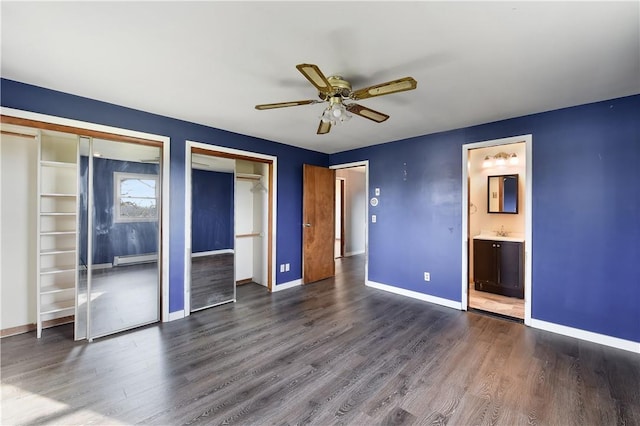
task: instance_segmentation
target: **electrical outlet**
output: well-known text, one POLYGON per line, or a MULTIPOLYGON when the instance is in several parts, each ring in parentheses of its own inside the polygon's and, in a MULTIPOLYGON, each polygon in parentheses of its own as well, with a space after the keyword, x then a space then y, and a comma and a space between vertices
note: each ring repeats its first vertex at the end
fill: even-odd
POLYGON ((280 264, 280 271, 281 273, 285 272, 285 264, 280 264))
POLYGON ((290 263, 286 263, 285 266, 285 272, 291 271, 290 270, 290 263))
POLYGON ((424 272, 424 281, 430 281, 430 273, 428 272, 424 272))

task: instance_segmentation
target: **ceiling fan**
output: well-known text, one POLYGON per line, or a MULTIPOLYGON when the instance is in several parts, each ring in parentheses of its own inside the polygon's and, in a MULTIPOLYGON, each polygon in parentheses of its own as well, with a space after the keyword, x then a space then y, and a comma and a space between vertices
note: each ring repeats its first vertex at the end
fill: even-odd
POLYGON ((379 123, 388 119, 389 115, 370 109, 356 103, 350 102, 363 99, 416 89, 417 81, 411 77, 407 77, 375 85, 352 91, 351 84, 340 76, 334 76, 326 77, 315 64, 300 64, 295 67, 308 79, 310 83, 318 89, 319 101, 315 99, 256 105, 255 109, 262 110, 328 102, 329 106, 324 110, 316 134, 325 134, 329 132, 332 126, 351 119, 349 112, 379 123))

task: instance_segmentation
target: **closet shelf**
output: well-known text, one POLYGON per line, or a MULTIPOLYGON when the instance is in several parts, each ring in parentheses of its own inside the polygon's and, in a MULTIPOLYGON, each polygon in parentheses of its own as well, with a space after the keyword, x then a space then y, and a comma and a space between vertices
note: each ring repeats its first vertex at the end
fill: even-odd
POLYGON ((43 160, 39 163, 43 166, 61 168, 70 168, 75 169, 77 164, 73 163, 65 162, 48 160, 43 160))
POLYGON ((76 213, 74 212, 41 212, 40 215, 43 216, 76 216, 76 213))
POLYGON ((258 180, 260 180, 262 177, 263 176, 258 174, 242 173, 236 173, 236 178, 239 179, 258 180))
POLYGON ((38 270, 36 283, 37 299, 36 305, 37 313, 37 338, 41 337, 44 321, 58 319, 75 313, 75 295, 78 278, 78 264, 77 255, 79 251, 77 238, 79 231, 79 137, 60 136, 41 133, 38 146, 37 203, 38 220, 36 224, 37 242, 37 264, 38 270))
POLYGON ((72 272, 76 270, 76 269, 75 265, 66 265, 64 266, 60 266, 47 268, 43 268, 40 270, 40 274, 43 275, 57 274, 59 273, 72 272))
POLYGON ((70 197, 75 198, 77 194, 73 193, 41 193, 40 196, 43 197, 70 197))
POLYGON ((257 237, 262 237, 263 235, 264 234, 257 232, 259 233, 236 234, 236 238, 240 238, 257 237))
POLYGON ((69 253, 69 254, 77 252, 75 248, 71 248, 65 249, 61 248, 59 249, 51 249, 43 250, 39 253, 42 255, 50 255, 65 254, 69 253))
POLYGON ((60 293, 72 291, 75 291, 75 285, 72 287, 64 288, 56 287, 58 286, 53 286, 42 288, 41 289, 40 295, 47 295, 60 293))
POLYGON ((74 298, 69 300, 61 301, 48 304, 41 306, 40 316, 44 315, 61 312, 66 311, 75 311, 75 302, 74 298))
POLYGON ((41 232, 40 235, 43 236, 65 235, 75 235, 76 233, 76 231, 48 231, 44 232, 41 232))

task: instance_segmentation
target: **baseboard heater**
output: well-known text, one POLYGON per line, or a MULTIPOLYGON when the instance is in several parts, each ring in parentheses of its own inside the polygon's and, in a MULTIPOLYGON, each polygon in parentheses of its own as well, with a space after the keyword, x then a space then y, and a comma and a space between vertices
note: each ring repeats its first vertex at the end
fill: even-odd
POLYGON ((151 254, 142 254, 119 256, 114 256, 113 262, 113 266, 126 265, 138 264, 155 262, 158 260, 158 256, 155 252, 151 254))

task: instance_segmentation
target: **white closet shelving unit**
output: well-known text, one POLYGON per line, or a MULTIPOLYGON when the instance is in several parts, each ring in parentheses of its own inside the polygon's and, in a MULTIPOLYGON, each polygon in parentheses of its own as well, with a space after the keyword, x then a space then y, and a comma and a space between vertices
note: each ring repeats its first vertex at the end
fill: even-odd
POLYGON ((38 188, 37 255, 37 338, 41 337, 43 325, 52 320, 73 316, 75 312, 75 300, 78 272, 78 192, 79 137, 74 135, 52 132, 41 132, 39 137, 38 156, 39 161, 37 182, 38 188))

